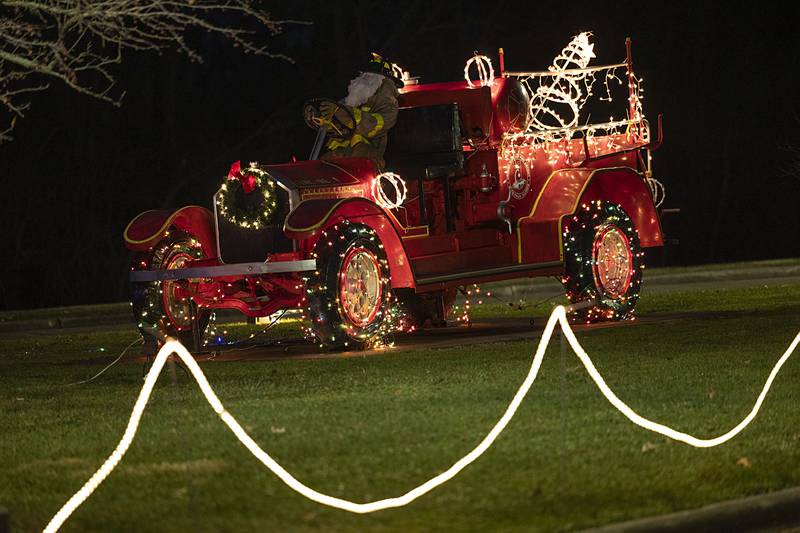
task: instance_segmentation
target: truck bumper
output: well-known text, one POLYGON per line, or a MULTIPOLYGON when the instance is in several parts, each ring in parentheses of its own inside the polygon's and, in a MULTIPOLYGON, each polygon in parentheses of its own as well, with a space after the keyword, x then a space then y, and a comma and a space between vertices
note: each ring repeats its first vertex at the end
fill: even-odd
POLYGON ((237 276, 247 276, 282 273, 313 271, 316 267, 316 259, 303 260, 268 262, 241 263, 235 264, 186 268, 180 269, 131 271, 130 276, 130 282, 152 282, 168 280, 178 280, 194 278, 207 278, 237 276))

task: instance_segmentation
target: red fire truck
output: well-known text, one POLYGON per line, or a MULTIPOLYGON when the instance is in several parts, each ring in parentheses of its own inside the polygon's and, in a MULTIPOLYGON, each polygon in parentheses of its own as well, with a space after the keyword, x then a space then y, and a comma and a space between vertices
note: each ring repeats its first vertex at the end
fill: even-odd
POLYGON ((337 348, 357 349, 374 342, 397 325, 400 308, 403 322, 417 328, 445 324, 457 289, 470 284, 538 276, 560 276, 571 302, 579 303, 573 317, 580 321, 619 320, 632 316, 642 278, 642 249, 663 245, 659 214, 650 185, 650 154, 661 142, 660 116, 654 141, 647 122, 638 110, 629 47, 626 63, 581 69, 590 72, 620 67, 628 79, 628 118, 610 129, 573 127, 567 134, 526 143, 525 130, 532 96, 517 73, 503 72, 502 55, 499 76, 476 84, 469 81, 407 85, 399 94, 400 109, 396 126, 390 131, 385 165, 393 174, 381 174, 370 159, 356 158, 332 161, 312 160, 262 166, 231 173, 228 185, 238 180, 240 201, 269 202, 270 220, 256 226, 239 224, 224 203, 225 184, 215 196, 212 210, 199 206, 144 212, 131 221, 124 232, 125 245, 136 254, 130 275, 133 310, 146 340, 171 336, 196 343, 214 309, 235 309, 249 317, 266 317, 285 309, 302 309, 318 343, 337 348))

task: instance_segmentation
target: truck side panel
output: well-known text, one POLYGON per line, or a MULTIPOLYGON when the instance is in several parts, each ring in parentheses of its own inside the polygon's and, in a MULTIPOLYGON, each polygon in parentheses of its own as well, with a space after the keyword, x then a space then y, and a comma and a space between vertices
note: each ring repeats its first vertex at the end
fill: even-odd
POLYGON ((548 177, 533 205, 530 213, 517 221, 517 259, 519 263, 530 263, 559 260, 563 261, 562 218, 575 212, 581 203, 597 200, 604 200, 618 204, 629 214, 638 231, 642 247, 663 246, 663 240, 659 219, 647 186, 636 171, 627 167, 592 169, 582 168, 557 170, 548 177))

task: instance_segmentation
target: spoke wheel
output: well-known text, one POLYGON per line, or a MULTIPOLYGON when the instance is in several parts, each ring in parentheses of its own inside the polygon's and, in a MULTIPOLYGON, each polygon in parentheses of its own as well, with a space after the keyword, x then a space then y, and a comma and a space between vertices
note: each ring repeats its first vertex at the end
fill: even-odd
POLYGON ((624 295, 630 286, 633 268, 630 244, 624 232, 617 227, 610 224, 598 229, 593 248, 593 272, 595 283, 601 293, 612 298, 618 298, 624 295))
POLYGON ((352 247, 342 262, 342 269, 339 277, 340 303, 346 319, 355 326, 362 327, 369 325, 375 318, 381 307, 383 288, 378 260, 370 250, 360 247, 352 247))
POLYGON ((314 253, 317 263, 317 270, 306 282, 305 312, 311 335, 324 347, 338 349, 358 349, 380 343, 385 335, 392 331, 392 308, 394 297, 389 285, 390 276, 385 252, 379 238, 372 229, 360 224, 340 223, 326 230, 317 242, 314 253))
MULTIPOLYGON (((171 281, 167 280, 162 282, 162 297, 164 310, 167 317, 176 330, 180 331, 191 330, 190 304, 187 298, 183 293, 181 282, 171 281)), ((185 267, 193 258, 190 254, 183 252, 178 252, 171 258, 165 269, 177 269, 185 267)))
MULTIPOLYGON (((190 311, 190 295, 185 281, 176 281, 166 280, 161 282, 141 282, 131 283, 131 300, 134 317, 146 342, 151 343, 163 342, 168 336, 177 338, 188 347, 192 345, 192 327, 190 311)), ((135 256, 131 266, 131 270, 162 269, 174 269, 187 267, 193 261, 203 257, 202 250, 197 241, 187 234, 176 230, 171 230, 170 234, 149 251, 135 256)), ((198 308, 198 324, 201 335, 207 326, 210 318, 210 311, 198 308)))
POLYGON ((638 298, 641 284, 643 264, 638 234, 631 219, 619 205, 603 201, 592 201, 581 206, 573 216, 566 218, 563 228, 564 262, 564 272, 562 280, 568 298, 572 304, 586 304, 577 306, 570 317, 573 321, 587 323, 631 318, 638 298))

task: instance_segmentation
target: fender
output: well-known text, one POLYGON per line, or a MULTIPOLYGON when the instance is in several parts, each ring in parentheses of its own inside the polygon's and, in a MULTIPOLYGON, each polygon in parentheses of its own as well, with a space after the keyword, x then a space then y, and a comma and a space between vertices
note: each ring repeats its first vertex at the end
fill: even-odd
POLYGON ((663 246, 663 235, 658 214, 653 202, 649 188, 639 173, 628 167, 599 169, 591 174, 588 183, 585 187, 579 203, 583 203, 595 200, 603 200, 619 204, 631 218, 639 235, 640 243, 643 248, 663 246))
POLYGON ((132 251, 145 251, 159 242, 163 238, 170 227, 174 227, 191 235, 199 241, 207 258, 213 258, 217 256, 216 243, 213 220, 213 215, 208 209, 198 206, 188 206, 173 210, 152 210, 143 212, 134 218, 126 227, 123 234, 126 247, 132 251))
POLYGON ((385 249, 389 263, 392 288, 416 287, 414 278, 406 251, 397 230, 391 222, 385 212, 376 204, 364 198, 340 198, 304 200, 288 215, 284 224, 284 232, 291 239, 312 239, 320 234, 324 229, 342 221, 359 222, 375 230, 385 249))
POLYGON ((639 234, 642 247, 663 246, 663 238, 659 218, 648 187, 641 176, 629 166, 595 169, 581 168, 557 170, 548 177, 533 205, 530 214, 517 220, 517 256, 520 263, 563 260, 562 218, 574 213, 582 203, 597 200, 609 201, 620 205, 631 218, 639 234), (544 244, 536 247, 522 247, 522 241, 544 244))

